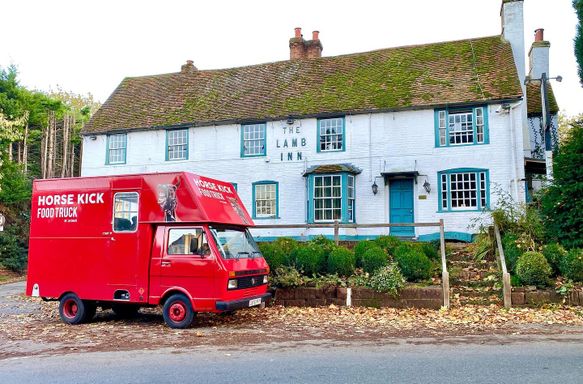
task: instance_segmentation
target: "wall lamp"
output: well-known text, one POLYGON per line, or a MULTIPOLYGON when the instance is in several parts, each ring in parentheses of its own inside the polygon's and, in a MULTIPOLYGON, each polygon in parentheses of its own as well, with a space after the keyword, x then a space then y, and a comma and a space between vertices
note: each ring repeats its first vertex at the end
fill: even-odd
POLYGON ((97 136, 93 135, 91 135, 90 138, 93 142, 94 141, 97 139, 97 136))
POLYGON ((431 186, 427 179, 426 179, 423 184, 423 187, 428 194, 431 192, 431 186))
POLYGON ((376 179, 379 178, 383 178, 383 176, 375 176, 375 177, 373 181, 373 185, 372 183, 371 188, 374 196, 375 195, 379 192, 378 191, 379 187, 376 182, 376 179))

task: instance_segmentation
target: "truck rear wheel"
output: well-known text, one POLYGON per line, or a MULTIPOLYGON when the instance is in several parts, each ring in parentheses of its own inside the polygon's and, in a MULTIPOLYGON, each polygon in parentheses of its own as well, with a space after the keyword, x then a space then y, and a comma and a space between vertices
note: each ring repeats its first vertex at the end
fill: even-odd
POLYGON ((59 312, 60 316, 63 322, 74 325, 75 324, 79 324, 85 321, 87 316, 86 306, 84 302, 77 295, 73 293, 69 293, 60 298, 59 312))
POLYGON ((195 314, 190 301, 184 294, 174 294, 167 299, 163 307, 163 315, 165 323, 171 328, 180 329, 188 328, 192 323, 195 314))

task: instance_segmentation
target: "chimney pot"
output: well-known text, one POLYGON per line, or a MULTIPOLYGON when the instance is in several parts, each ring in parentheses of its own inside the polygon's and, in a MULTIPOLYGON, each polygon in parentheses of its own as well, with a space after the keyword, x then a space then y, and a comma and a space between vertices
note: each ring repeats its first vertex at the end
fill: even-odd
POLYGON ((539 28, 535 30, 535 42, 542 42, 544 39, 544 30, 543 28, 539 28))
POLYGON ((296 27, 295 30, 295 38, 301 38, 302 36, 301 31, 301 27, 296 27))
POLYGON ((314 40, 318 40, 319 38, 319 31, 315 30, 317 31, 313 31, 312 34, 312 39, 314 40))

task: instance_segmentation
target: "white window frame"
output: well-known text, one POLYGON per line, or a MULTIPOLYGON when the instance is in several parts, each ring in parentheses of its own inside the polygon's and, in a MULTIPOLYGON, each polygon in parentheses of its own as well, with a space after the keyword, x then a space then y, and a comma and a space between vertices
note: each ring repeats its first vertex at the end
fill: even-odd
POLYGON ((126 164, 127 148, 127 134, 123 133, 121 134, 113 134, 107 136, 107 164, 126 164))
POLYGON ((242 131, 241 156, 243 157, 266 156, 266 123, 259 123, 257 124, 246 124, 241 127, 242 131))
POLYGON ((176 130, 167 130, 166 133, 167 146, 166 151, 166 157, 168 161, 183 160, 188 160, 188 147, 189 149, 188 140, 188 129, 178 129, 176 130))
POLYGON ((318 122, 318 152, 322 152, 345 151, 345 122, 343 117, 336 118, 320 119, 318 122))
POLYGON ((342 197, 343 199, 342 191, 343 187, 342 182, 342 174, 335 174, 331 175, 313 175, 313 189, 312 193, 313 199, 313 218, 314 222, 332 222, 336 220, 342 221, 342 197), (321 188, 321 196, 317 196, 316 189, 321 188), (335 191, 334 190, 335 186, 339 191, 338 197, 334 195, 335 191), (331 200, 330 208, 325 206, 327 200, 331 200), (330 179, 330 186, 325 186, 325 180, 330 179), (330 190, 329 196, 326 196, 325 192, 326 188, 330 190), (317 179, 323 180, 320 186, 317 185, 317 179), (330 218, 326 218, 326 212, 330 210, 330 218), (334 184, 335 180, 339 181, 337 186, 334 184), (321 212, 321 216, 318 219, 318 212, 321 212), (336 201, 340 204, 338 206, 334 205, 336 201), (337 210, 338 216, 334 215, 337 210), (319 201, 323 202, 320 204, 316 203, 319 201), (318 205, 322 205, 319 208, 318 205))

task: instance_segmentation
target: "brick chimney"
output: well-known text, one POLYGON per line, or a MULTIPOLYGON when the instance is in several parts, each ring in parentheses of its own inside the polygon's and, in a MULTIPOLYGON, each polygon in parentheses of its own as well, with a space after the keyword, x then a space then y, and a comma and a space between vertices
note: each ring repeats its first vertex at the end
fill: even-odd
POLYGON ((191 60, 187 60, 186 63, 181 66, 181 73, 193 73, 197 71, 199 69, 193 65, 193 61, 191 60))
POLYGON ((319 31, 313 31, 312 36, 312 40, 306 42, 307 54, 307 58, 317 58, 321 57, 321 53, 323 49, 323 47, 320 41, 319 36, 319 31))
POLYGON ((301 27, 295 27, 295 33, 294 37, 289 40, 290 54, 290 60, 302 59, 306 57, 306 53, 305 42, 301 33, 301 27))
POLYGON ((323 49, 322 45, 319 38, 319 31, 313 31, 312 36, 312 40, 307 41, 303 39, 303 35, 301 33, 301 28, 296 27, 294 37, 289 40, 290 54, 290 60, 294 60, 310 58, 316 58, 321 57, 321 53, 323 49))
POLYGON ((535 31, 535 37, 529 52, 529 76, 536 79, 541 77, 542 73, 546 73, 549 77, 549 58, 550 42, 544 40, 544 29, 540 28, 535 31))

